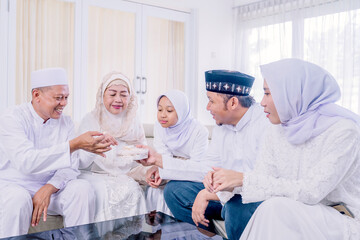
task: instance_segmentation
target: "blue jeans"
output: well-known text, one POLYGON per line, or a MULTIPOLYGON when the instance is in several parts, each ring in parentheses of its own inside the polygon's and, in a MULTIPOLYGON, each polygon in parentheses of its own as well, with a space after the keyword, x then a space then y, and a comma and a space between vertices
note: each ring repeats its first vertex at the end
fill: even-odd
MULTIPOLYGON (((219 201, 209 201, 209 204, 205 212, 206 219, 225 219, 225 226, 228 237, 231 240, 238 240, 246 226, 252 215, 260 203, 261 202, 246 204, 242 204, 242 200, 241 195, 236 195, 226 203, 223 208, 219 201)), ((192 207, 197 195, 204 187, 203 183, 184 181, 169 181, 164 190, 164 197, 167 204, 174 216, 179 220, 193 224, 192 215, 192 207)), ((207 226, 200 225, 200 227, 212 232, 214 232, 214 226, 211 220, 208 228, 207 226)))

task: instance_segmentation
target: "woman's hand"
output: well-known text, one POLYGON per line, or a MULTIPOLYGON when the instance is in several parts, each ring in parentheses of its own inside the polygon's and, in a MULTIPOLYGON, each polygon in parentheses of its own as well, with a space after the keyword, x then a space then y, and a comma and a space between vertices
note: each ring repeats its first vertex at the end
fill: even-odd
POLYGON ((159 171, 158 167, 154 166, 153 166, 147 170, 146 175, 146 181, 149 185, 150 186, 154 188, 158 188, 160 185, 162 181, 161 177, 160 179, 159 171))
POLYGON ((140 148, 144 148, 149 150, 148 154, 148 158, 147 159, 139 160, 138 162, 144 166, 149 166, 153 165, 157 166, 161 168, 163 168, 162 159, 162 155, 158 153, 152 148, 148 146, 144 145, 137 145, 136 147, 140 148))
POLYGON ((102 134, 104 135, 104 139, 100 142, 103 143, 111 143, 109 144, 116 146, 114 145, 118 145, 118 143, 116 139, 112 136, 107 133, 102 134))

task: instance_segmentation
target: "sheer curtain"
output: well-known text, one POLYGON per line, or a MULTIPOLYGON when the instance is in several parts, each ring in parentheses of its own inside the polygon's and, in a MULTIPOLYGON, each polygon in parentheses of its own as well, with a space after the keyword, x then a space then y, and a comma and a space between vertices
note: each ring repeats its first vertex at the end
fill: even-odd
POLYGON ((74 13, 75 3, 58 0, 17 0, 16 19, 16 99, 16 105, 31 100, 31 89, 30 76, 31 72, 42 68, 55 67, 62 67, 66 69, 69 82, 70 94, 68 105, 65 109, 66 114, 71 115, 72 111, 73 68, 74 48, 74 13))
POLYGON ((126 12, 114 9, 110 9, 94 6, 89 6, 88 13, 88 47, 87 96, 87 110, 88 112, 94 109, 96 100, 96 94, 104 75, 112 71, 120 71, 132 81, 134 79, 135 67, 135 13, 126 12))
POLYGON ((259 65, 284 58, 291 57, 297 57, 317 64, 328 70, 337 80, 341 88, 342 96, 339 104, 359 114, 360 112, 360 1, 356 0, 267 0, 235 8, 236 22, 235 50, 235 68, 253 75, 256 77, 253 94, 259 102, 262 96, 262 85, 263 81, 259 69, 259 65))
POLYGON ((144 119, 151 120, 148 122, 155 122, 157 109, 156 104, 156 100, 159 95, 164 93, 168 90, 173 89, 178 89, 184 91, 185 75, 185 28, 184 23, 155 17, 148 17, 147 22, 147 58, 147 87, 149 90, 146 95, 145 101, 149 103, 144 110, 145 115, 144 119))
POLYGON ((142 26, 136 26, 136 14, 115 9, 109 9, 96 6, 90 6, 88 14, 88 46, 87 107, 87 111, 93 110, 95 104, 97 88, 101 82, 103 76, 110 71, 115 70, 123 72, 133 83, 138 94, 140 103, 139 106, 143 121, 147 123, 152 123, 155 121, 157 108, 155 103, 158 96, 168 90, 173 88, 184 90, 185 74, 185 27, 184 23, 156 17, 144 15, 146 30, 141 32, 140 46, 135 44, 137 36, 135 30, 142 26), (134 76, 135 68, 142 73, 142 77, 146 77, 146 81, 138 79, 134 76), (135 55, 136 46, 142 48, 140 56, 135 55), (136 66, 136 62, 142 62, 142 66, 136 66), (140 61, 136 57, 141 58, 140 61))

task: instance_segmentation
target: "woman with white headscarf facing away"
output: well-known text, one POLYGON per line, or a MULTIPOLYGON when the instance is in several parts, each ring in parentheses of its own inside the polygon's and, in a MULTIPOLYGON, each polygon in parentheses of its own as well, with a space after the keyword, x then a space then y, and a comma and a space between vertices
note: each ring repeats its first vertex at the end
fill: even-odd
POLYGON ((162 180, 174 180, 201 181, 205 174, 201 171, 202 165, 200 162, 206 152, 208 144, 208 130, 192 117, 189 102, 187 96, 182 91, 176 90, 171 90, 157 98, 157 105, 158 109, 157 116, 157 121, 154 127, 154 146, 155 150, 150 149, 149 155, 149 159, 142 161, 142 163, 153 165, 147 172, 146 177, 148 183, 152 188, 147 189, 147 200, 148 210, 156 210, 170 215, 171 213, 166 204, 163 195, 163 186, 159 186, 162 180))
MULTIPOLYGON (((144 194, 138 183, 131 176, 131 172, 136 169, 144 167, 131 160, 126 161, 120 160, 117 154, 124 146, 129 145, 145 144, 146 142, 144 131, 140 121, 137 115, 137 100, 130 81, 123 75, 118 72, 111 72, 105 76, 97 94, 96 105, 95 109, 84 117, 79 128, 80 133, 90 130, 94 130, 104 132, 110 138, 117 140, 117 144, 107 153, 105 158, 82 151, 80 153, 80 166, 82 173, 79 177, 87 180, 93 185, 96 195, 96 212, 95 221, 101 221, 124 217, 132 216, 146 213, 146 207, 144 194)), ((145 177, 145 170, 143 174, 145 177)))
POLYGON ((264 78, 264 96, 261 104, 272 125, 265 138, 259 154, 256 165, 253 171, 243 173, 218 169, 214 175, 214 185, 218 185, 216 190, 228 190, 238 186, 242 187, 242 197, 244 203, 264 201, 257 209, 246 227, 240 239, 317 239, 335 240, 340 239, 360 239, 360 145, 359 116, 335 104, 340 96, 340 89, 334 78, 326 71, 317 65, 297 59, 286 59, 261 66, 261 71, 264 78), (342 203, 342 208, 350 210, 354 218, 342 214, 330 206, 342 203))

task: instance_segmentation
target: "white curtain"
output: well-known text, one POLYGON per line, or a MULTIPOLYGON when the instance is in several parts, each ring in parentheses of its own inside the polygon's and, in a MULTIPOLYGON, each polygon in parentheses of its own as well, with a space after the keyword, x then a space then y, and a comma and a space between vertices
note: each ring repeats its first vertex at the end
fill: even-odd
POLYGON ((185 75, 185 27, 183 22, 179 22, 155 17, 147 17, 147 58, 147 89, 148 89, 145 100, 148 104, 143 113, 145 119, 152 123, 156 121, 156 111, 157 113, 156 99, 162 94, 171 89, 178 89, 184 91, 185 75))
POLYGON ((114 9, 110 9, 93 6, 89 6, 88 13, 88 60, 87 91, 87 111, 93 110, 95 106, 97 90, 101 83, 104 76, 111 71, 120 71, 132 81, 134 79, 135 67, 135 13, 126 12, 114 9))
POLYGON ((113 70, 121 71, 132 80, 135 88, 138 91, 140 103, 140 109, 143 121, 147 123, 155 123, 157 108, 155 103, 158 96, 168 90, 173 88, 184 90, 185 56, 185 28, 184 23, 155 17, 146 17, 146 36, 143 31, 141 42, 145 41, 141 53, 140 62, 145 63, 146 69, 146 74, 144 74, 144 65, 139 67, 140 71, 147 80, 136 79, 134 75, 136 66, 135 48, 140 46, 136 46, 136 34, 135 30, 141 26, 136 26, 136 17, 134 13, 126 12, 114 9, 110 9, 93 6, 89 6, 88 53, 87 103, 88 111, 93 110, 95 103, 97 89, 104 75, 113 70))
POLYGON ((259 70, 259 65, 284 58, 291 57, 297 57, 317 64, 328 70, 337 80, 341 88, 342 96, 339 104, 355 112, 360 114, 360 1, 356 0, 267 0, 239 7, 235 9, 236 23, 235 48, 235 68, 239 70, 256 76, 253 93, 257 101, 261 100, 263 92, 262 87, 263 80, 259 70))
POLYGON ((42 68, 55 67, 62 67, 66 69, 69 82, 70 94, 68 105, 65 109, 66 114, 71 115, 72 111, 73 68, 74 48, 74 13, 75 3, 58 0, 17 0, 16 5, 16 80, 16 105, 31 100, 31 89, 30 76, 31 72, 42 68))

